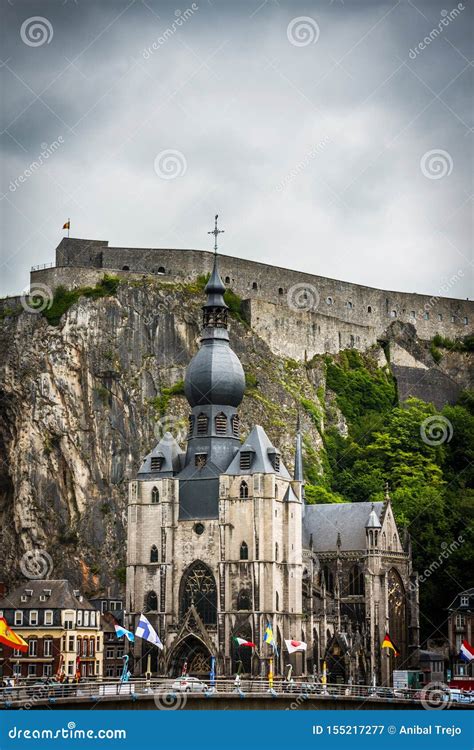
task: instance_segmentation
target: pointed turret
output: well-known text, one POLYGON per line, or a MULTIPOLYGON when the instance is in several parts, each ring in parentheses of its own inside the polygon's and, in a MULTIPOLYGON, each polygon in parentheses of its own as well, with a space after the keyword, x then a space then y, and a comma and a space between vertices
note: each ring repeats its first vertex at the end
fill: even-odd
POLYGON ((303 468, 302 445, 300 422, 300 416, 298 411, 296 434, 295 447, 294 476, 294 479, 302 483, 301 492, 301 500, 303 504, 302 511, 303 517, 305 512, 305 494, 304 485, 303 468))

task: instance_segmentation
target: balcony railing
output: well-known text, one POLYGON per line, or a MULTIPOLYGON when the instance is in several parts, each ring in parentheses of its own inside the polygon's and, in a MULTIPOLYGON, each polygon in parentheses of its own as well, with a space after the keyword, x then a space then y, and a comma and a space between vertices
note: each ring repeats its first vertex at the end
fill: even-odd
POLYGON ((50 263, 41 264, 33 266, 31 266, 31 272, 36 271, 54 267, 55 263, 54 262, 50 262, 50 263))

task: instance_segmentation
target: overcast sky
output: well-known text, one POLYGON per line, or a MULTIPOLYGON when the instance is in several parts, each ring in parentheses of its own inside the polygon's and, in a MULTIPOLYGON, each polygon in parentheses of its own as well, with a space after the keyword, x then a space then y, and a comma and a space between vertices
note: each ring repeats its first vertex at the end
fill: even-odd
POLYGON ((52 261, 66 219, 71 216, 71 237, 104 239, 117 246, 212 248, 206 232, 212 228, 214 213, 219 212, 225 232, 220 245, 223 253, 384 288, 436 294, 456 275, 448 296, 472 297, 472 67, 472 4, 432 0, 403 1, 325 0, 314 2, 263 0, 179 0, 180 5, 156 0, 2 0, 2 167, 1 186, 2 294, 18 294, 28 283, 30 265, 52 261), (39 158, 44 163, 28 171, 39 158))

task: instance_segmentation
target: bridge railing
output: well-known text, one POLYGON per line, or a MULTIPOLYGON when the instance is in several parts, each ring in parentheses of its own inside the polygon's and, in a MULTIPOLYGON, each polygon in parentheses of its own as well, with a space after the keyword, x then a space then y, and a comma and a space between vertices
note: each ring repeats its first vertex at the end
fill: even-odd
POLYGON ((105 700, 120 696, 134 698, 153 694, 165 696, 171 694, 186 693, 217 696, 222 695, 237 694, 247 696, 260 696, 268 694, 298 697, 304 699, 312 697, 324 698, 351 698, 407 701, 418 701, 422 699, 421 690, 405 689, 400 690, 379 686, 332 684, 325 685, 305 678, 298 678, 289 682, 275 677, 271 691, 266 678, 218 678, 211 684, 210 680, 188 680, 186 685, 182 685, 180 679, 161 677, 149 679, 135 678, 123 683, 118 680, 113 680, 66 684, 52 680, 39 683, 0 688, 0 702, 5 705, 26 704, 51 703, 82 699, 97 701, 105 700))

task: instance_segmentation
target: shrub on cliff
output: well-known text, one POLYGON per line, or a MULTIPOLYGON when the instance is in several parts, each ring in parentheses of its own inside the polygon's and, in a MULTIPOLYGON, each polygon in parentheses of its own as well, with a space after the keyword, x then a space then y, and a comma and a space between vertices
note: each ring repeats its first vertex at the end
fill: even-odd
POLYGON ((92 299, 97 299, 113 295, 116 293, 120 281, 118 277, 111 276, 106 274, 94 287, 81 287, 69 290, 62 286, 58 286, 54 292, 52 303, 49 308, 45 308, 42 313, 50 325, 55 326, 59 325, 61 318, 80 297, 84 297, 92 299))

